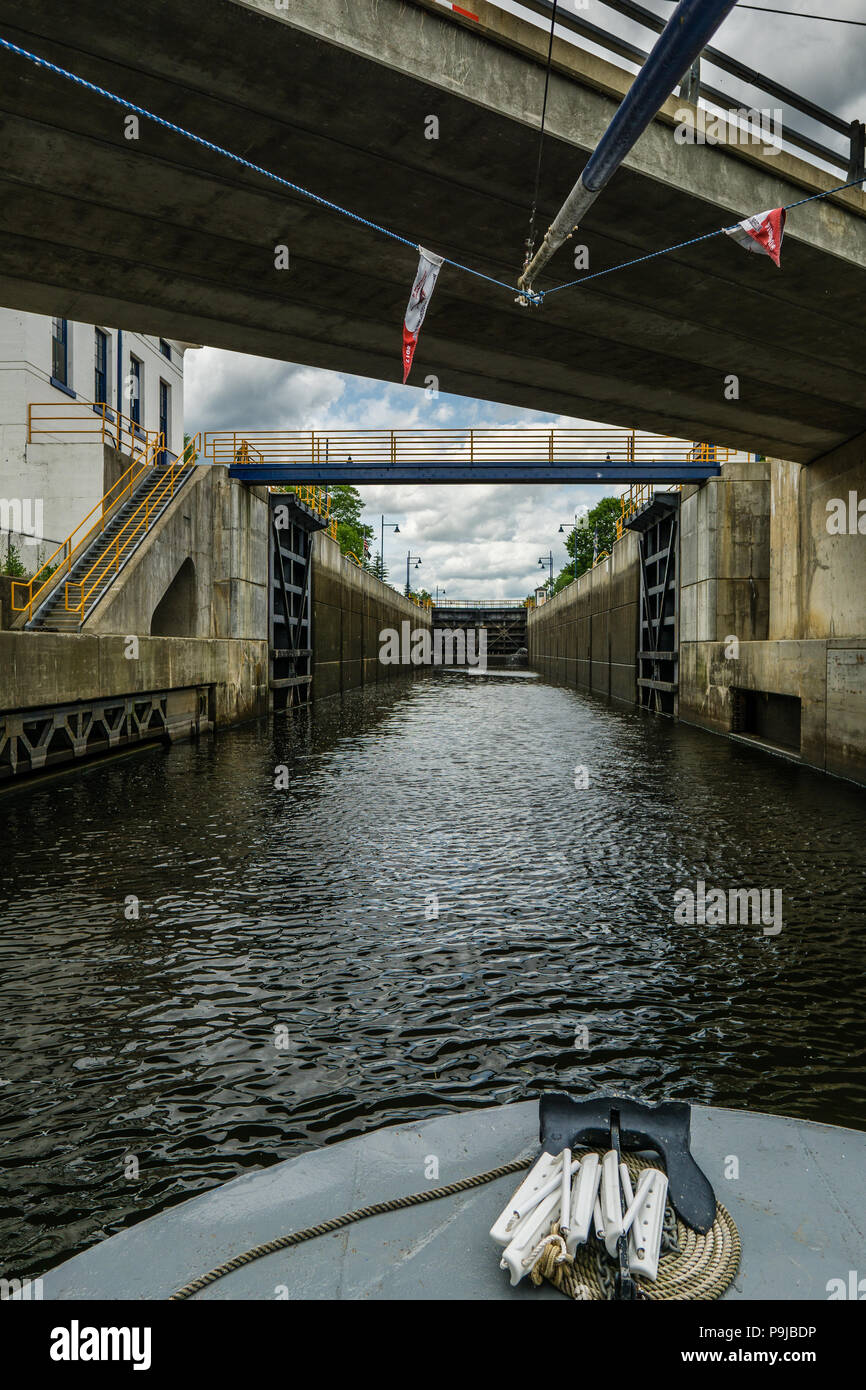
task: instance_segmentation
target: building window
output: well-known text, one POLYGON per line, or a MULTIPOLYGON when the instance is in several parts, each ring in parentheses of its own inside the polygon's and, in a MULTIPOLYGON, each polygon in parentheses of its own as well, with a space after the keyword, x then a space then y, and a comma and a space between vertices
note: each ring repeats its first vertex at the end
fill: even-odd
POLYGON ((159 430, 164 436, 166 451, 170 445, 170 386, 164 381, 160 379, 159 388, 159 430))
POLYGON ((159 342, 159 347, 161 352, 167 359, 171 360, 171 349, 169 343, 160 337, 159 342))
POLYGON ((129 409, 130 417, 135 424, 141 425, 141 399, 142 377, 142 365, 141 360, 130 354, 130 380, 128 384, 130 389, 130 400, 129 409))
POLYGON ((108 405, 108 378, 107 374, 108 360, 108 335, 100 329, 95 329, 95 336, 94 403, 108 405))
POLYGON ((68 320, 54 317, 52 321, 52 378, 66 387, 69 383, 68 320))

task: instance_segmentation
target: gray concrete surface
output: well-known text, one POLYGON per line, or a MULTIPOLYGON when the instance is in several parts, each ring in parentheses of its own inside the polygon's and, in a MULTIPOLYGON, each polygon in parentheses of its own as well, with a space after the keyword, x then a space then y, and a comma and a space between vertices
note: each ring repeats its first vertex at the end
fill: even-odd
POLYGON ((312 600, 313 614, 313 666, 312 699, 316 701, 359 687, 391 680, 421 668, 384 664, 380 661, 381 635, 386 628, 402 632, 402 623, 409 622, 410 632, 433 627, 430 610, 421 608, 340 553, 339 545, 321 530, 313 538, 312 600))
POLYGON ((631 703, 636 703, 636 660, 640 597, 640 571, 638 534, 627 531, 608 557, 546 603, 528 613, 527 630, 529 664, 548 679, 631 703))
MULTIPOLYGON (((303 0, 279 9, 269 0, 190 0, 178 7, 147 0, 108 22, 103 0, 76 0, 74 34, 59 30, 52 0, 0 0, 0 32, 253 161, 406 234, 412 247, 389 242, 143 120, 137 141, 126 139, 125 110, 6 53, 0 54, 0 303, 399 382, 400 325, 417 263, 416 240, 513 284, 522 262, 543 89, 546 34, 478 0, 479 24, 465 24, 427 0, 303 0), (289 247, 290 270, 274 269, 275 246, 289 247), (424 138, 430 115, 439 120, 439 139, 424 138)), ((425 324, 412 381, 436 376, 441 390, 734 445, 807 463, 863 432, 866 426, 863 297, 866 286, 866 196, 853 192, 796 209, 789 219, 782 270, 720 238, 551 299, 537 312, 518 308, 509 292, 445 268, 425 324), (725 378, 739 376, 739 400, 725 399, 725 378)), ((679 100, 669 100, 579 231, 596 270, 831 186, 836 180, 788 154, 763 159, 753 147, 678 144, 672 131, 679 100)), ((564 44, 556 46, 538 223, 547 226, 631 81, 621 69, 564 44)), ((573 257, 565 249, 552 263, 549 284, 574 277, 573 257)))
POLYGON ((98 700, 120 695, 213 687, 213 719, 219 725, 236 723, 268 712, 268 640, 246 639, 235 640, 175 637, 139 637, 138 656, 131 660, 125 635, 38 633, 0 631, 0 712, 39 709, 98 700))
MULTIPOLYGON (((429 1188, 424 1166, 436 1156, 441 1186, 537 1151, 538 1105, 529 1101, 375 1131, 244 1176, 142 1222, 64 1263, 44 1277, 45 1299, 163 1299, 194 1278, 255 1245, 363 1206, 429 1188)), ((862 1264, 866 1194, 866 1134, 777 1116, 694 1107, 691 1149, 738 1226, 743 1250, 740 1272, 726 1297, 733 1299, 825 1300, 829 1279, 844 1279, 862 1264), (739 1178, 727 1180, 732 1155, 739 1161, 739 1178)), ((487 1232, 520 1179, 505 1178, 480 1189, 412 1210, 373 1218, 291 1250, 267 1256, 215 1283, 197 1297, 208 1299, 561 1299, 552 1288, 511 1287, 487 1232)))

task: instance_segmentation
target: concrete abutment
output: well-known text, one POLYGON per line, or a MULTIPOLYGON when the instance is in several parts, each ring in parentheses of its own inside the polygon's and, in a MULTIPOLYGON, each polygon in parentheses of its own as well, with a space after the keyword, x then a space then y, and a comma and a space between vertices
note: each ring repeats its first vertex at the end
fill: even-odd
MULTIPOLYGON (((721 477, 682 489, 679 511, 678 675, 673 712, 678 718, 720 734, 748 739, 823 771, 866 784, 866 504, 866 440, 861 437, 809 467, 777 459, 725 464, 721 477)), ((529 616, 529 663, 548 678, 633 705, 642 703, 638 684, 639 618, 642 603, 640 540, 627 530, 608 558, 529 616)))

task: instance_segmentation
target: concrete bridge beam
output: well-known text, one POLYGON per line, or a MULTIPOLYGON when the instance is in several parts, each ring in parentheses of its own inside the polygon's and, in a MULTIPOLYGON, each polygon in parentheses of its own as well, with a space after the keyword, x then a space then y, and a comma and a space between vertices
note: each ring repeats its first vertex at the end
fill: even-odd
MULTIPOLYGON (((478 0, 479 25, 460 26, 439 6, 407 0, 296 0, 284 11, 268 0, 191 0, 174 8, 144 0, 112 25, 100 0, 77 0, 74 51, 56 31, 56 7, 48 0, 0 0, 0 32, 97 82, 323 195, 511 284, 522 264, 542 91, 545 37, 539 30, 478 0), (430 115, 439 121, 438 140, 424 138, 430 115)), ((142 120, 138 140, 126 139, 124 109, 0 52, 0 302, 392 381, 400 380, 400 326, 417 254, 142 120), (275 270, 274 251, 289 246, 290 270, 275 270)), ((853 192, 799 208, 789 221, 782 273, 720 238, 551 298, 537 312, 520 309, 509 292, 446 267, 424 330, 415 379, 436 376, 441 390, 726 444, 808 463, 865 430, 866 329, 859 308, 866 290, 866 196, 853 192), (739 376, 739 399, 725 399, 725 377, 739 376)), ((673 139, 678 100, 670 100, 580 229, 596 270, 832 185, 832 178, 786 153, 767 159, 750 146, 682 145, 673 139)), ((541 197, 541 224, 554 213, 629 83, 627 73, 562 43, 556 47, 541 197)), ((573 262, 565 251, 551 265, 552 280, 573 278, 573 262)))

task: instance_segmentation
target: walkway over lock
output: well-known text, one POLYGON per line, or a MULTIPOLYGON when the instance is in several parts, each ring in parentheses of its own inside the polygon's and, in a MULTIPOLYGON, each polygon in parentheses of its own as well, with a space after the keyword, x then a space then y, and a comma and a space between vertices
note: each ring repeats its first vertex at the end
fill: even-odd
POLYGON ((252 484, 335 483, 509 483, 532 482, 571 483, 642 483, 701 482, 720 473, 721 464, 734 454, 730 449, 634 431, 594 429, 514 429, 454 429, 338 431, 244 431, 205 433, 204 459, 229 467, 231 477, 252 484))

